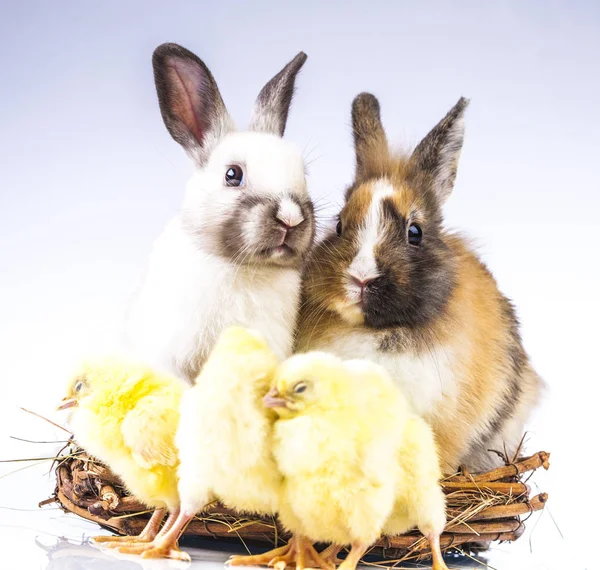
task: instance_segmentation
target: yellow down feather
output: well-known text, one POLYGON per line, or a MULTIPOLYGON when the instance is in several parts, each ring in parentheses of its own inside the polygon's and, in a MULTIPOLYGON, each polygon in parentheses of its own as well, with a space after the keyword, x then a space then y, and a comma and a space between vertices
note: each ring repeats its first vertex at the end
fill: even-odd
MULTIPOLYGON (((431 430, 423 420, 412 414, 405 399, 382 367, 367 361, 356 360, 344 361, 329 354, 315 352, 293 356, 283 363, 277 371, 271 401, 280 418, 275 424, 274 454, 284 479, 280 511, 281 521, 291 532, 315 542, 330 542, 341 546, 352 545, 352 550, 342 567, 353 568, 365 551, 382 533, 397 534, 417 525, 434 543, 443 529, 445 521, 445 503, 439 484, 440 473, 436 447, 431 430)), ((440 555, 434 567, 444 568, 440 555)))
POLYGON ((179 404, 185 387, 181 381, 170 376, 159 374, 145 367, 117 361, 86 364, 70 383, 65 400, 71 402, 69 424, 77 442, 91 454, 109 466, 123 481, 130 492, 149 507, 174 509, 178 506, 177 473, 179 462, 174 440, 179 420, 179 404))

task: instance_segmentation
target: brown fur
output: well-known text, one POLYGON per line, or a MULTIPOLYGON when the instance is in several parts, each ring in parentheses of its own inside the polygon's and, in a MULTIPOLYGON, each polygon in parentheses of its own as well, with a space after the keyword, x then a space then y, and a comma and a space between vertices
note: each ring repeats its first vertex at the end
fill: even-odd
MULTIPOLYGON (((315 249, 306 269, 297 343, 298 351, 321 349, 381 361, 394 374, 393 359, 407 358, 418 362, 445 350, 450 356, 451 386, 440 386, 442 396, 423 412, 436 433, 444 469, 453 470, 463 463, 473 470, 492 466, 498 459, 486 451, 490 448, 514 452, 521 437, 524 422, 539 398, 542 382, 533 370, 522 346, 512 305, 500 292, 493 277, 461 236, 446 233, 442 227, 441 205, 450 191, 460 145, 456 144, 456 131, 448 134, 453 155, 443 146, 444 131, 436 126, 433 151, 424 140, 416 149, 429 157, 428 168, 423 168, 421 157, 393 156, 380 145, 381 133, 373 123, 378 119, 378 108, 361 100, 353 115, 357 156, 357 180, 347 191, 347 201, 340 215, 342 235, 329 234, 315 249), (425 271, 421 278, 427 280, 415 294, 422 304, 414 318, 400 305, 398 320, 367 322, 365 310, 349 302, 345 287, 347 270, 358 250, 357 235, 371 205, 375 183, 384 180, 395 189, 393 195, 383 201, 382 239, 375 249, 376 260, 388 268, 390 299, 395 295, 400 298, 413 286, 423 264, 432 268, 433 276, 425 271), (402 244, 404 228, 415 220, 423 227, 423 249, 417 250, 402 244), (432 156, 436 151, 449 166, 442 175, 432 156), (360 112, 370 113, 366 127, 356 128, 360 112), (373 132, 378 139, 370 145, 363 132, 373 132), (423 300, 417 295, 424 290, 432 292, 423 300)), ((454 108, 440 125, 451 130, 454 125, 447 118, 462 119, 463 103, 458 112, 454 108)), ((391 299, 390 312, 395 310, 391 299)))

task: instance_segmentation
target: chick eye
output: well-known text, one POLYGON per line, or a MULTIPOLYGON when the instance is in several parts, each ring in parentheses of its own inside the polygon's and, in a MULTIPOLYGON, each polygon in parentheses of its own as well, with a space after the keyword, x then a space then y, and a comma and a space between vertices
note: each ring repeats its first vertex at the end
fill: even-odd
POLYGON ((420 245, 422 240, 423 234, 421 227, 415 223, 411 223, 408 229, 408 243, 411 245, 416 246, 420 245))
POLYGON ((244 180, 244 174, 242 168, 238 165, 232 165, 227 168, 225 175, 225 180, 226 186, 231 187, 240 187, 244 180))
POLYGON ((307 387, 307 384, 303 382, 299 382, 294 388, 294 393, 296 394, 300 394, 306 391, 307 387))
POLYGON ((341 237, 342 233, 342 224, 341 220, 338 220, 336 227, 336 232, 339 237, 341 237))
POLYGON ((82 381, 78 381, 75 385, 74 388, 74 392, 76 393, 80 392, 83 387, 83 383, 82 381))

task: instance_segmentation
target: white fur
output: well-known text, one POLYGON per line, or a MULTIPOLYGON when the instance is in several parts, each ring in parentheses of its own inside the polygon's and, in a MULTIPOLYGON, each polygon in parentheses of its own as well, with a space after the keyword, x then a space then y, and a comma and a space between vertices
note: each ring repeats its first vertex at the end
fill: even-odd
MULTIPOLYGON (((298 268, 251 263, 239 264, 217 254, 217 233, 220 223, 229 216, 244 192, 275 198, 290 195, 307 198, 302 155, 291 145, 277 136, 265 133, 242 132, 227 135, 216 147, 204 167, 197 170, 188 184, 181 215, 172 220, 154 245, 144 282, 130 309, 128 321, 128 340, 132 349, 147 362, 166 369, 189 379, 206 358, 220 332, 229 325, 236 324, 260 330, 279 358, 290 356, 299 301, 300 275, 298 268), (241 188, 229 188, 224 185, 224 172, 231 163, 243 166, 245 179, 241 188)), ((251 234, 257 230, 258 220, 251 219, 243 231, 251 234)), ((241 252, 241 262, 247 252, 241 252)))
MULTIPOLYGON (((243 194, 253 194, 273 198, 282 198, 287 195, 303 198, 307 196, 304 164, 301 154, 295 146, 275 135, 255 132, 240 132, 227 135, 214 150, 205 167, 196 171, 188 183, 183 205, 182 219, 188 231, 200 237, 199 249, 206 251, 215 251, 215 227, 224 219, 228 218, 243 194), (228 188, 224 186, 224 173, 228 166, 234 164, 239 164, 244 169, 244 181, 241 187, 228 188)), ((259 219, 244 230, 250 235, 259 230, 259 219)))
MULTIPOLYGON (((360 248, 347 271, 348 276, 364 282, 378 278, 380 273, 376 262, 374 250, 383 236, 382 229, 382 201, 386 198, 392 196, 394 191, 392 186, 384 179, 380 179, 374 185, 373 195, 368 212, 358 234, 358 241, 360 248)), ((361 287, 349 279, 346 284, 346 289, 351 300, 360 301, 361 287)))
POLYGON ((277 215, 278 219, 290 227, 295 227, 304 221, 304 219, 301 210, 297 204, 288 198, 285 198, 281 201, 277 215))
POLYGON ((451 362, 455 356, 451 350, 443 347, 438 347, 423 355, 417 355, 409 352, 401 354, 383 352, 379 350, 379 337, 367 331, 357 330, 346 335, 329 341, 319 346, 319 350, 330 352, 345 359, 367 359, 384 367, 405 395, 413 411, 418 414, 428 416, 434 411, 438 403, 454 401, 457 390, 456 379, 452 372, 451 362))
MULTIPOLYGON (((415 412, 420 415, 429 415, 435 412, 436 406, 445 398, 452 402, 457 391, 456 380, 452 371, 452 361, 456 357, 450 348, 436 347, 424 354, 385 352, 378 349, 381 335, 358 329, 353 332, 319 346, 319 350, 328 350, 343 358, 364 358, 382 365, 399 385, 415 412)), ((348 275, 363 281, 377 278, 379 274, 374 251, 383 237, 383 200, 393 195, 394 189, 388 181, 382 178, 374 184, 373 194, 369 209, 358 234, 359 250, 348 270, 348 275)), ((361 288, 349 279, 345 284, 348 300, 357 302, 360 300, 361 288)))

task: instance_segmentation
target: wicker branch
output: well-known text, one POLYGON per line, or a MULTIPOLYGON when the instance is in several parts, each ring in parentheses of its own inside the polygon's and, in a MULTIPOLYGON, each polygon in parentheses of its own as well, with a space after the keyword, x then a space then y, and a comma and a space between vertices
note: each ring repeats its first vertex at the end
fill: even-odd
POLYGON ((484 481, 474 482, 450 482, 444 481, 441 486, 445 493, 450 493, 456 491, 480 493, 482 491, 489 491, 500 494, 519 496, 528 495, 530 491, 529 487, 522 483, 513 483, 491 482, 484 481))
POLYGON ((455 475, 444 480, 447 482, 479 482, 483 481, 490 482, 512 477, 517 477, 523 473, 543 467, 546 471, 549 467, 549 460, 550 454, 543 451, 523 459, 516 463, 512 463, 508 465, 501 467, 487 473, 471 475, 455 475))
POLYGON ((445 531, 457 534, 478 534, 502 533, 515 531, 522 525, 518 519, 506 519, 499 522, 461 522, 447 525, 445 531))
POLYGON ((490 507, 485 509, 477 514, 473 517, 468 519, 470 521, 477 521, 510 517, 516 517, 534 512, 543 509, 548 498, 547 493, 541 493, 528 501, 520 503, 516 503, 509 505, 490 507))
MULTIPOLYGON (((541 493, 530 498, 530 489, 522 480, 523 475, 540 468, 549 469, 549 453, 538 453, 487 473, 454 475, 446 478, 441 483, 447 499, 448 523, 440 542, 444 551, 457 547, 468 550, 493 541, 515 541, 523 534, 524 526, 520 518, 542 509, 548 499, 547 494, 541 493)), ((72 455, 73 451, 61 461, 56 469, 57 483, 54 499, 64 509, 122 535, 139 534, 150 516, 150 510, 127 493, 119 479, 103 465, 83 453, 72 455)), ((256 544, 255 552, 285 540, 289 537, 274 520, 245 516, 213 503, 207 511, 197 516, 186 529, 185 536, 238 540, 242 539, 248 545, 256 544)), ((380 555, 389 562, 416 560, 427 556, 429 552, 427 541, 416 530, 401 536, 382 537, 369 553, 380 555)))
MULTIPOLYGON (((368 554, 380 554, 384 560, 373 564, 387 564, 393 566, 401 562, 412 560, 420 560, 429 557, 430 553, 427 542, 422 535, 404 535, 393 538, 393 547, 384 539, 380 541, 370 550, 368 554)), ((478 545, 496 542, 515 541, 524 533, 524 525, 518 530, 513 532, 505 533, 481 534, 475 538, 466 534, 458 535, 444 533, 440 540, 441 550, 445 552, 458 547, 466 551, 477 549, 478 545)))

